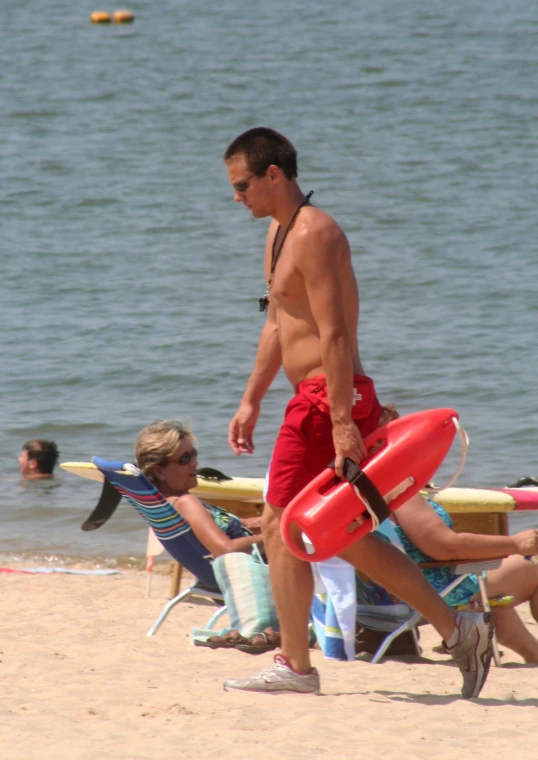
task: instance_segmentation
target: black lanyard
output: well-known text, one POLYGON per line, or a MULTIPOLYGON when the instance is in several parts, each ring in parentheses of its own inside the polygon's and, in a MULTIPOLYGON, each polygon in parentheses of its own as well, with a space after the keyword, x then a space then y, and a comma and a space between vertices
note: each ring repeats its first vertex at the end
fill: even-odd
POLYGON ((271 261, 271 268, 265 296, 259 299, 259 311, 266 312, 269 304, 269 294, 272 278, 274 272, 288 234, 296 219, 299 212, 304 205, 309 205, 311 196, 313 195, 314 191, 310 191, 303 202, 297 208, 285 231, 277 250, 276 244, 279 233, 281 229, 281 224, 278 228, 273 241, 271 261))

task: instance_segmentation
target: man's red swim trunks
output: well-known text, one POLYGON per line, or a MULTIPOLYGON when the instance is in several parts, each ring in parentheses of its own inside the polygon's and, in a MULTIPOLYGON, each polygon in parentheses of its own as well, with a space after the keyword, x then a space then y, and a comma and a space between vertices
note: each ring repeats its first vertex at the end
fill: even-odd
MULTIPOLYGON (((266 501, 273 506, 283 508, 317 475, 335 458, 332 434, 332 426, 329 411, 326 379, 323 374, 301 382, 296 389, 296 393, 287 406, 284 419, 275 444, 269 470, 266 501)), ((376 395, 373 381, 368 376, 356 375, 354 381, 352 416, 362 436, 366 436, 378 427, 382 409, 376 395)))

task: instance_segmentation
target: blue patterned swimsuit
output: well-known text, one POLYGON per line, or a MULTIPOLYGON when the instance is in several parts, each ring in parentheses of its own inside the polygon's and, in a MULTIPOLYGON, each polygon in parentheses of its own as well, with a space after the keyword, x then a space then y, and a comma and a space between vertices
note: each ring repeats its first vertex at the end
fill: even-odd
POLYGON ((217 506, 202 502, 204 506, 210 513, 217 526, 231 539, 252 535, 250 531, 244 527, 238 517, 217 506))
MULTIPOLYGON (((479 589, 476 575, 471 574, 444 598, 451 607, 466 603, 478 593, 479 589)), ((399 525, 393 525, 395 530, 408 556, 415 564, 432 561, 432 558, 426 555, 411 542, 399 525)), ((440 593, 454 578, 450 568, 439 568, 437 569, 427 569, 422 571, 429 582, 440 593)), ((452 520, 444 508, 431 499, 427 499, 429 503, 447 526, 452 528, 452 520)))

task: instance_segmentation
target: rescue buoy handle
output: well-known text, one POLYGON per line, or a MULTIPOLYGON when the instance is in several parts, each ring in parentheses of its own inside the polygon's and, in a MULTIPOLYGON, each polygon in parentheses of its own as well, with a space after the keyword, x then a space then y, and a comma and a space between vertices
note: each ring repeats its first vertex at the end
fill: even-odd
POLYGON ((372 530, 375 530, 381 522, 388 518, 390 514, 390 510, 385 500, 377 488, 364 471, 354 462, 347 457, 344 461, 343 473, 346 480, 352 485, 359 490, 361 494, 365 497, 367 509, 372 518, 373 524, 372 530))
POLYGON ((436 493, 452 486, 462 472, 464 466, 469 445, 469 437, 462 425, 456 417, 452 417, 460 443, 460 461, 457 470, 447 483, 440 487, 426 485, 423 490, 430 493, 436 493))

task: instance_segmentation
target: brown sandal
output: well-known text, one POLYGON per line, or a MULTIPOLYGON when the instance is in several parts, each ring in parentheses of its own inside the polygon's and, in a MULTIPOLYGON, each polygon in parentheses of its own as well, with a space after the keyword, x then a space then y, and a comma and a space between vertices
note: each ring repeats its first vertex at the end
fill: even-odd
POLYGON ((267 628, 262 632, 254 635, 244 643, 237 644, 235 648, 243 652, 254 654, 258 654, 273 650, 280 646, 280 633, 275 631, 271 628, 267 628))
POLYGON ((234 629, 222 635, 218 636, 218 635, 209 637, 206 641, 197 641, 194 643, 198 646, 202 646, 215 649, 220 648, 234 648, 239 644, 245 644, 249 641, 238 632, 240 631, 234 629))

